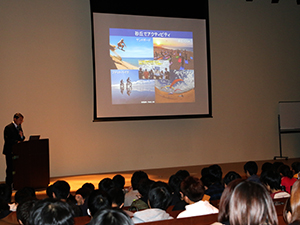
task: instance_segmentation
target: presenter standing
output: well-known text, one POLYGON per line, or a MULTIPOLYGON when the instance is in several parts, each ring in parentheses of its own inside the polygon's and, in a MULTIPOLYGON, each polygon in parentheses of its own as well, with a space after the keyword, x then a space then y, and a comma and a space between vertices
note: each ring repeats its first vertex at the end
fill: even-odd
POLYGON ((12 151, 13 145, 14 145, 21 142, 25 140, 25 138, 21 125, 23 122, 24 116, 20 113, 16 113, 13 118, 13 122, 7 125, 4 130, 4 144, 3 153, 6 157, 6 167, 7 165, 6 172, 6 183, 10 186, 12 186, 13 182, 13 163, 12 156, 13 158, 12 151))

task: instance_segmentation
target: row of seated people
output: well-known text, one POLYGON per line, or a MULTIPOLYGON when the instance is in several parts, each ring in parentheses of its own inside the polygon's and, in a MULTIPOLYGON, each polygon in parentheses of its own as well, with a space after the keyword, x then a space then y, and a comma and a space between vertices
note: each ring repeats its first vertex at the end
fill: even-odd
MULTIPOLYGON (((44 224, 46 219, 53 218, 49 223, 55 222, 54 214, 44 218, 46 209, 53 208, 52 213, 56 212, 55 207, 59 207, 58 212, 70 209, 72 224, 76 218, 77 224, 93 223, 95 216, 99 224, 98 217, 99 212, 105 209, 118 208, 130 218, 132 223, 139 223, 212 214, 217 221, 226 224, 241 224, 245 222, 252 224, 266 223, 271 224, 278 224, 276 212, 272 199, 292 196, 288 202, 291 207, 285 207, 285 216, 287 223, 299 221, 294 208, 297 202, 293 198, 299 191, 300 183, 292 176, 299 174, 300 163, 294 163, 291 170, 289 166, 277 163, 272 164, 268 163, 263 165, 260 179, 257 174, 257 164, 251 160, 244 165, 244 170, 248 177, 246 181, 242 180, 240 175, 233 171, 226 174, 222 180, 222 168, 216 164, 201 170, 201 179, 190 175, 188 171, 182 170, 171 176, 168 183, 150 180, 145 172, 137 171, 132 175, 130 188, 124 189, 125 181, 123 175, 116 175, 113 179, 107 178, 100 181, 96 190, 93 184, 87 183, 77 190, 74 196, 70 194, 70 185, 65 181, 57 181, 46 190, 49 198, 42 200, 37 200, 33 188, 25 188, 18 191, 15 196, 15 203, 11 205, 11 190, 4 184, 0 186, 0 224, 44 224), (249 207, 253 205, 255 209, 245 212, 245 206, 249 207), (247 216, 242 213, 255 213, 247 216), (233 214, 238 211, 239 216, 233 214), (17 213, 11 213, 16 209, 17 213), (245 204, 243 209, 242 204, 245 204)), ((66 215, 67 213, 60 216, 61 220, 66 215)))

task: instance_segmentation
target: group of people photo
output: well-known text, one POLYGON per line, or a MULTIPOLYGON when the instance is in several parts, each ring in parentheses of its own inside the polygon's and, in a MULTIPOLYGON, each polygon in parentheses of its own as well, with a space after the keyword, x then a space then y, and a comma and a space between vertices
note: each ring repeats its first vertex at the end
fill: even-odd
POLYGON ((215 224, 240 224, 263 224, 278 225, 277 213, 275 208, 274 199, 287 199, 283 214, 286 224, 299 224, 300 220, 298 212, 300 185, 298 174, 300 170, 300 162, 296 162, 289 166, 281 162, 264 163, 258 176, 258 167, 255 161, 249 161, 244 166, 244 174, 240 174, 234 171, 230 171, 224 175, 220 166, 216 164, 203 168, 200 177, 193 176, 186 170, 180 170, 170 176, 168 182, 150 179, 147 173, 143 171, 137 171, 132 174, 130 187, 125 187, 125 178, 120 174, 100 180, 97 187, 93 184, 88 182, 83 184, 75 193, 71 192, 69 183, 64 180, 59 180, 47 187, 47 198, 39 199, 33 188, 25 187, 16 192, 12 202, 12 188, 7 184, 0 184, 0 224, 20 224, 29 225, 52 224, 74 224, 77 218, 88 218, 87 224, 124 224, 129 225, 141 223, 184 218, 214 214, 216 218, 215 224))

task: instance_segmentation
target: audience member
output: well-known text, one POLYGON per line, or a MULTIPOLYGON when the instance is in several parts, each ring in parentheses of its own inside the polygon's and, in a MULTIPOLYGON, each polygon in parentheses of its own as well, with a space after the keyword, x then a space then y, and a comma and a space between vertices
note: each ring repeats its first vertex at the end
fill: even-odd
POLYGON ((171 200, 171 193, 170 188, 166 183, 158 181, 153 184, 152 185, 149 191, 148 198, 149 209, 147 209, 134 213, 132 219, 134 223, 139 223, 155 221, 170 219, 174 219, 165 211, 167 209, 170 204, 171 200))
POLYGON ((114 183, 112 179, 110 178, 105 178, 101 180, 98 185, 98 189, 107 192, 112 188, 114 187, 114 183))
POLYGON ((9 205, 9 204, 11 200, 11 193, 12 195, 11 187, 7 184, 0 184, 0 223, 9 224, 18 224, 18 219, 17 221, 16 213, 11 211, 9 205))
POLYGON ((262 182, 270 193, 272 199, 275 199, 288 197, 291 195, 285 191, 283 191, 280 185, 281 183, 281 177, 279 173, 275 171, 267 171, 261 178, 261 180, 262 182))
POLYGON ((148 195, 151 185, 155 182, 147 178, 143 178, 145 179, 141 179, 138 185, 138 191, 140 195, 140 197, 132 202, 132 203, 129 209, 131 211, 137 211, 149 208, 148 203, 148 195))
POLYGON ((112 203, 112 207, 115 208, 119 208, 121 209, 124 205, 124 193, 122 189, 114 187, 115 188, 111 188, 107 193, 110 198, 112 203))
POLYGON ((297 162, 293 162, 291 166, 294 176, 294 178, 299 179, 300 177, 299 175, 300 171, 300 162, 296 161, 297 162))
POLYGON ((257 174, 258 170, 258 166, 257 166, 256 162, 252 161, 248 161, 244 166, 244 171, 246 174, 248 178, 247 179, 248 181, 252 181, 255 182, 260 183, 260 179, 258 175, 257 174))
POLYGON ((219 211, 218 209, 213 206, 207 201, 202 201, 202 200, 204 193, 204 187, 200 179, 192 176, 189 176, 182 181, 181 186, 181 191, 183 194, 183 198, 188 205, 185 206, 185 211, 181 212, 177 217, 178 218, 182 218, 187 217, 204 215, 218 213, 219 211))
POLYGON ((91 221, 90 224, 91 225, 133 225, 133 221, 131 219, 126 213, 121 210, 115 209, 103 209, 105 210, 98 211, 91 221))
POLYGON ((88 203, 88 198, 91 192, 92 192, 91 189, 90 189, 86 187, 82 187, 78 189, 75 194, 75 199, 77 203, 77 207, 78 205, 81 210, 82 214, 82 216, 86 216, 88 215, 87 211, 88 207, 87 201, 88 203))
POLYGON ((234 189, 237 185, 243 181, 242 179, 236 179, 232 181, 225 187, 225 188, 222 194, 219 204, 219 208, 218 221, 223 224, 229 225, 229 207, 230 199, 234 189))
POLYGON ((229 172, 225 175, 223 179, 223 183, 226 189, 226 186, 228 186, 230 182, 237 179, 241 179, 241 177, 238 173, 234 171, 231 171, 229 172))
POLYGON ((137 171, 135 172, 134 172, 131 178, 131 186, 128 191, 129 192, 125 194, 125 197, 124 206, 130 206, 134 200, 138 199, 139 198, 138 185, 141 179, 147 178, 148 180, 148 174, 143 171, 137 171))
POLYGON ((291 213, 287 220, 288 220, 289 224, 295 225, 299 225, 300 223, 300 180, 297 180, 294 184, 291 191, 290 204, 291 213))
POLYGON ((69 204, 58 199, 53 199, 47 198, 36 203, 31 212, 29 220, 29 224, 32 225, 58 225, 56 224, 63 225, 73 225, 74 223, 74 215, 72 209, 69 204))
MULTIPOLYGON (((114 184, 115 187, 119 188, 124 191, 125 181, 125 179, 122 175, 118 174, 114 176, 112 180, 114 184)), ((125 192, 124 193, 125 195, 125 192)))
POLYGON ((208 183, 209 185, 205 191, 205 194, 210 196, 210 200, 219 200, 221 196, 224 189, 224 187, 222 183, 222 171, 220 166, 216 164, 208 167, 208 173, 207 178, 209 181, 208 183))
POLYGON ((259 225, 265 224, 272 225, 278 225, 278 220, 277 215, 274 204, 269 194, 263 185, 256 182, 247 181, 243 181, 236 186, 232 194, 229 204, 229 217, 230 225, 246 225, 244 224, 259 225))
POLYGON ((101 190, 94 190, 90 195, 88 201, 88 212, 91 217, 93 217, 96 213, 97 211, 105 209, 111 208, 112 204, 112 203, 107 193, 101 190))
POLYGON ((21 225, 29 225, 29 219, 31 210, 33 209, 35 205, 38 201, 36 198, 27 198, 27 199, 23 201, 18 205, 16 213, 17 217, 18 220, 21 225))
POLYGON ((278 169, 279 172, 281 176, 281 186, 285 187, 285 191, 289 193, 291 193, 291 188, 297 179, 293 177, 293 172, 288 165, 282 164, 278 169))

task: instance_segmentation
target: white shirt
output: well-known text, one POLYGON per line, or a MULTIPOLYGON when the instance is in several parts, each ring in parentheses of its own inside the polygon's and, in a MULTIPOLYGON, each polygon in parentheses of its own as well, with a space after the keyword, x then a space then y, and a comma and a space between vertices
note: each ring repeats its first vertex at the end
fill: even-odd
POLYGON ((183 218, 188 217, 205 215, 218 213, 219 211, 217 208, 212 205, 207 201, 203 201, 201 200, 199 201, 189 205, 185 206, 186 210, 180 213, 177 217, 178 218, 183 218))

